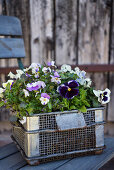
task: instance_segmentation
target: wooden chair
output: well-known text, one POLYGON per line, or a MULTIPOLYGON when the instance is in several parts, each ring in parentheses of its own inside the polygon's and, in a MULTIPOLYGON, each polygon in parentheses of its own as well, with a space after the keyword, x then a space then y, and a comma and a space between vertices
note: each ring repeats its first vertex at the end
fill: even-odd
POLYGON ((22 36, 22 32, 20 20, 18 18, 11 16, 5 16, 1 15, 0 18, 0 59, 6 59, 17 58, 19 68, 22 69, 24 68, 22 63, 21 58, 23 58, 25 57, 25 53, 24 42, 22 36))

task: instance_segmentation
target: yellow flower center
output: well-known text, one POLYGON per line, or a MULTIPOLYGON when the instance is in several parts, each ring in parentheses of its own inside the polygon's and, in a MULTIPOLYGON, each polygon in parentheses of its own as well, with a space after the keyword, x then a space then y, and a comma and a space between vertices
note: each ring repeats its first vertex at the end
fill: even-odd
POLYGON ((57 76, 55 79, 58 80, 57 76))
POLYGON ((46 101, 46 98, 44 98, 44 101, 46 101))
POLYGON ((71 88, 68 87, 68 91, 71 91, 71 88))

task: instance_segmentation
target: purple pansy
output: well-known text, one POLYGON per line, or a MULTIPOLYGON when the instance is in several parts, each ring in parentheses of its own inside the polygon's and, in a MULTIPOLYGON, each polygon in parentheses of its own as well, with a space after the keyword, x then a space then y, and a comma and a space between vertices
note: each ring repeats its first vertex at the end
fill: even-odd
POLYGON ((60 86, 59 86, 58 90, 61 96, 68 99, 72 99, 73 97, 78 95, 79 93, 79 89, 75 88, 79 86, 78 82, 74 80, 72 80, 68 82, 63 84, 60 86))
POLYGON ((41 97, 47 98, 50 99, 50 96, 46 93, 41 93, 41 97))
POLYGON ((47 93, 41 93, 41 97, 40 100, 42 105, 46 105, 49 101, 50 97, 47 93))
POLYGON ((54 83, 60 84, 61 83, 61 79, 59 74, 57 73, 59 72, 54 72, 54 76, 51 75, 52 79, 51 77, 51 82, 56 82, 54 83))
POLYGON ((47 64, 50 68, 52 66, 53 67, 57 67, 55 65, 55 61, 50 61, 52 62, 47 62, 47 64))
POLYGON ((47 65, 50 66, 51 66, 51 62, 47 62, 47 65))
POLYGON ((37 89, 44 88, 46 86, 44 82, 42 81, 38 81, 33 83, 28 83, 27 85, 27 89, 30 91, 39 90, 37 89))
POLYGON ((54 72, 54 77, 59 77, 61 76, 57 73, 59 72, 54 72))
POLYGON ((31 77, 31 75, 27 73, 26 74, 27 77, 31 77))

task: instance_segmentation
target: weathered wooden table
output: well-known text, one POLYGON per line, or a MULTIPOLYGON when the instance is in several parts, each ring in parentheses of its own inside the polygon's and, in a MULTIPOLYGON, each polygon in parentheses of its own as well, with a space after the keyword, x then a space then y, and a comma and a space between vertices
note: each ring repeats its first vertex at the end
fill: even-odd
POLYGON ((5 146, 0 148, 0 170, 10 170, 8 169, 14 170, 18 169, 25 170, 96 170, 103 166, 104 164, 114 157, 114 138, 105 138, 105 142, 106 148, 101 155, 95 155, 79 157, 71 159, 56 161, 38 165, 39 166, 31 166, 27 165, 26 161, 23 159, 20 153, 13 142, 5 146))

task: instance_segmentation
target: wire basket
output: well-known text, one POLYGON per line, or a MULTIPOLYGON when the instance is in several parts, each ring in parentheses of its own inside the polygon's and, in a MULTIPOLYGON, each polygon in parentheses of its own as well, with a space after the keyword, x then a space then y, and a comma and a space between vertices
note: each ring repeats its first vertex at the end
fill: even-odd
POLYGON ((93 153, 98 153, 102 151, 104 147, 104 129, 103 112, 104 108, 100 107, 102 108, 98 108, 88 109, 86 113, 80 113, 76 110, 71 111, 57 112, 37 114, 31 117, 25 117, 24 120, 19 122, 15 124, 13 124, 12 133, 12 137, 18 147, 21 151, 22 154, 29 164, 33 165, 38 164, 40 163, 38 162, 44 162, 54 160, 62 159, 79 155, 93 153))

